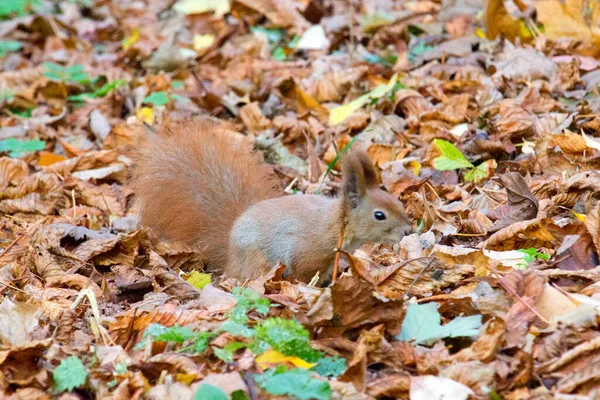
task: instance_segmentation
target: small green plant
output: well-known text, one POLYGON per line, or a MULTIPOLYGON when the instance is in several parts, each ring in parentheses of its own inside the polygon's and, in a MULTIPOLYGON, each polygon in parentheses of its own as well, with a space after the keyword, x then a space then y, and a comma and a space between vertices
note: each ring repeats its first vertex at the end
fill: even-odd
POLYGON ((262 354, 270 349, 283 355, 297 357, 314 365, 310 370, 322 376, 339 376, 346 370, 345 358, 329 357, 322 352, 313 349, 310 340, 310 334, 298 321, 281 318, 270 318, 257 322, 251 322, 248 315, 252 311, 263 316, 268 314, 271 304, 268 300, 253 290, 244 288, 235 288, 233 294, 237 300, 236 306, 227 313, 228 319, 220 327, 213 332, 207 332, 197 333, 188 327, 176 325, 171 327, 166 327, 159 324, 152 324, 146 328, 141 341, 135 346, 135 350, 143 349, 148 342, 159 341, 173 344, 179 347, 179 352, 188 352, 201 353, 211 347, 213 354, 218 358, 227 363, 233 363, 235 352, 243 348, 247 348, 257 355, 262 354), (228 343, 224 347, 210 346, 211 339, 224 331, 241 339, 228 343))
POLYGON ((408 55, 408 59, 411 64, 415 61, 416 61, 417 57, 429 51, 434 49, 434 47, 426 45, 424 41, 421 41, 409 51, 408 55))
POLYGON ((54 370, 53 380, 54 378, 54 388, 56 392, 71 391, 75 388, 80 387, 85 384, 87 377, 87 372, 83 364, 79 358, 75 356, 71 356, 61 361, 58 367, 54 370))
POLYGON ((278 367, 267 370, 262 375, 254 375, 254 379, 263 389, 272 394, 277 395, 290 395, 301 400, 317 399, 318 400, 329 400, 332 396, 332 391, 328 382, 314 378, 310 371, 300 368, 296 368, 288 370, 284 367, 278 367))
POLYGON ((323 353, 313 349, 310 343, 309 332, 300 324, 295 320, 279 318, 269 318, 256 326, 253 347, 258 351, 270 347, 286 356, 296 356, 310 363, 316 362, 323 357, 323 353))
POLYGON ((440 139, 434 139, 433 143, 442 154, 434 159, 434 168, 443 171, 447 170, 466 169, 467 170, 464 176, 465 181, 470 182, 482 180, 487 176, 487 165, 483 163, 476 167, 469 161, 466 158, 458 148, 448 141, 440 139))
POLYGON ((550 260, 550 255, 540 252, 534 248, 529 248, 527 249, 522 249, 516 250, 524 254, 523 259, 523 263, 517 264, 520 266, 527 269, 534 260, 550 260))
POLYGON ((106 83, 99 88, 91 92, 87 92, 75 95, 68 96, 68 100, 76 102, 84 101, 85 99, 92 98, 100 98, 105 96, 111 92, 112 90, 126 85, 126 82, 123 80, 114 80, 116 81, 106 83))
POLYGON ((186 352, 203 353, 208 347, 209 341, 217 334, 210 332, 202 332, 198 333, 193 331, 189 328, 184 326, 175 325, 171 327, 166 327, 159 324, 152 324, 147 327, 141 340, 135 347, 136 350, 144 348, 144 347, 148 340, 153 341, 159 341, 169 343, 175 343, 181 345, 187 343, 187 346, 183 346, 180 350, 182 352, 186 352))
POLYGON ((345 358, 333 357, 324 357, 317 361, 317 364, 310 369, 322 376, 327 377, 336 377, 341 375, 346 370, 347 366, 345 358))
POLYGON ((83 65, 77 64, 65 67, 51 62, 42 63, 44 69, 43 74, 46 78, 67 83, 78 83, 84 85, 90 83, 90 78, 83 65))
POLYGON ((190 100, 177 94, 170 94, 164 90, 159 92, 154 92, 145 97, 141 102, 147 104, 152 104, 153 107, 156 107, 164 105, 172 101, 178 100, 179 101, 186 102, 190 100))

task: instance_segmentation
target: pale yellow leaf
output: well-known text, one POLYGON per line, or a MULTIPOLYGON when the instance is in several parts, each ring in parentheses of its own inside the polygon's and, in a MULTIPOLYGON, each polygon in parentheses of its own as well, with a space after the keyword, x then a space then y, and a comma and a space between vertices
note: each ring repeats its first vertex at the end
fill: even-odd
POLYGON ((146 107, 142 107, 136 111, 136 115, 137 119, 149 125, 153 125, 155 119, 152 108, 146 107))
POLYGON ((230 11, 230 0, 180 0, 174 7, 176 10, 185 14, 199 14, 209 12, 214 12, 215 16, 219 17, 222 16, 230 11))
POLYGON ((370 92, 355 99, 347 104, 333 108, 330 112, 329 121, 329 125, 335 125, 340 123, 350 116, 354 112, 361 108, 372 99, 377 99, 383 96, 391 90, 395 85, 397 81, 398 75, 394 74, 388 83, 383 85, 378 86, 370 92))
POLYGON ((210 34, 195 34, 193 40, 193 46, 194 50, 198 52, 206 49, 213 45, 216 39, 214 35, 210 34))
POLYGON ((274 350, 269 350, 256 358, 256 362, 261 368, 266 369, 272 364, 291 363, 295 366, 301 368, 308 369, 312 367, 317 364, 312 364, 305 361, 298 357, 294 356, 286 356, 279 352, 274 350))

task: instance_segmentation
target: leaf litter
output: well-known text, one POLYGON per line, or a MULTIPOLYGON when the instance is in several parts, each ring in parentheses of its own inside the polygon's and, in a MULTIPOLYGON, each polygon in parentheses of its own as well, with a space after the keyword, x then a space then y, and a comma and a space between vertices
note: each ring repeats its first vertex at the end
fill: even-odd
POLYGON ((10 1, 0 7, 0 398, 36 398, 260 399, 265 398, 336 399, 597 398, 600 394, 599 314, 600 310, 600 149, 598 31, 600 12, 589 2, 475 0, 470 2, 310 1, 230 1, 196 0, 124 2, 87 0, 58 2, 10 1), (394 246, 367 245, 346 257, 344 274, 329 288, 283 279, 281 265, 253 282, 238 282, 204 270, 198 251, 160 240, 138 225, 134 194, 127 186, 134 148, 146 133, 166 120, 199 116, 224 120, 229 127, 253 138, 290 193, 336 194, 339 187, 338 157, 351 146, 365 149, 380 170, 383 186, 406 204, 415 232, 394 246))

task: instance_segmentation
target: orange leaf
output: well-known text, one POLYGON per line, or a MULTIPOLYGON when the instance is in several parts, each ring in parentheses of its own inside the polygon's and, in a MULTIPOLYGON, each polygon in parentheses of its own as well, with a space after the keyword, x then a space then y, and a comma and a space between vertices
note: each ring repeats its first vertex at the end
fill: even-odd
POLYGON ((45 151, 41 151, 38 163, 39 166, 48 166, 58 162, 66 160, 66 157, 49 152, 45 151))

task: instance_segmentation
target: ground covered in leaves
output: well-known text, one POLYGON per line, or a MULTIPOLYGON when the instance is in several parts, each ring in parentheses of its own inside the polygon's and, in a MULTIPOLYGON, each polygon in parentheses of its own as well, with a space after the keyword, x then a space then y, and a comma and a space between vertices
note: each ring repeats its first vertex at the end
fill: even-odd
POLYGON ((598 253, 600 246, 600 113, 599 10, 595 2, 464 0, 396 2, 389 0, 64 0, 13 0, 0 3, 0 397, 11 399, 230 399, 297 398, 302 399, 486 399, 579 399, 600 397, 600 281, 598 253), (237 282, 202 272, 201 253, 157 240, 137 224, 134 193, 127 186, 133 146, 150 129, 165 120, 199 115, 221 118, 241 133, 251 136, 283 182, 286 192, 336 194, 339 187, 338 154, 351 146, 364 148, 380 169, 382 185, 406 204, 416 231, 394 247, 366 246, 344 260, 345 272, 332 287, 321 288, 280 278, 280 268, 254 282, 237 282))

